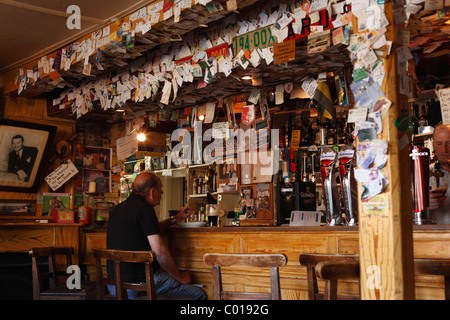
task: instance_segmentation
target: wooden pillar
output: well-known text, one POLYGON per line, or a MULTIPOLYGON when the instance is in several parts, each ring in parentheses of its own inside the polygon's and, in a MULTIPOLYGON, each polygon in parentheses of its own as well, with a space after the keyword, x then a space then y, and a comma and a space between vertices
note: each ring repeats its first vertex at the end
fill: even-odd
MULTIPOLYGON (((386 96, 392 103, 387 116, 383 121, 383 130, 377 139, 388 140, 388 160, 382 171, 390 183, 379 196, 371 200, 373 206, 359 200, 359 229, 361 284, 361 299, 370 300, 409 300, 415 298, 414 287, 412 224, 410 181, 409 146, 407 138, 407 131, 401 131, 396 127, 395 122, 401 115, 401 107, 407 103, 407 96, 398 94, 399 82, 396 59, 396 31, 401 25, 396 26, 393 17, 393 2, 385 3, 385 12, 390 24, 387 28, 386 39, 394 42, 390 55, 384 60, 385 76, 382 88, 386 96)), ((360 196, 362 189, 359 184, 358 189, 360 196)))

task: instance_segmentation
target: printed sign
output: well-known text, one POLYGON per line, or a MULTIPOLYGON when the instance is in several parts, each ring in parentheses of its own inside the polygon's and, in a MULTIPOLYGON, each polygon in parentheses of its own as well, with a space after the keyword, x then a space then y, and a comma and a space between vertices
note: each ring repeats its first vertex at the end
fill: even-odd
POLYGON ((274 45, 274 64, 279 64, 295 60, 295 40, 291 40, 277 44, 274 45))

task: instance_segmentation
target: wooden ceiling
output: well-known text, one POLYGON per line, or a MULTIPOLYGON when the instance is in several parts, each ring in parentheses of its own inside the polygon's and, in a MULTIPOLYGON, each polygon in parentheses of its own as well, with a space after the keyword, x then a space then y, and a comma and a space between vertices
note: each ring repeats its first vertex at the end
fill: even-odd
MULTIPOLYGON (((18 8, 16 2, 13 6, 10 1, 0 0, 0 21, 8 25, 7 30, 15 30, 10 32, 4 32, 0 37, 0 68, 4 69, 24 61, 28 58, 39 58, 47 50, 60 47, 73 41, 80 36, 97 30, 101 25, 110 23, 111 19, 124 12, 131 13, 153 1, 56 1, 48 0, 39 2, 39 8, 50 8, 62 12, 71 4, 79 4, 83 16, 82 29, 73 33, 65 27, 66 19, 53 13, 45 13, 35 10, 18 8), (42 20, 49 23, 42 24, 42 20)), ((234 69, 230 76, 218 74, 216 82, 199 89, 196 83, 184 83, 178 94, 177 99, 168 106, 174 108, 196 105, 234 95, 251 92, 255 87, 260 88, 273 87, 278 84, 303 79, 309 75, 339 70, 351 65, 348 53, 344 44, 332 46, 325 52, 308 55, 306 51, 307 38, 296 39, 296 61, 284 65, 262 64, 256 68, 250 67, 244 70, 240 67, 234 69), (251 74, 256 82, 242 80, 242 76, 251 74)), ((144 35, 136 37, 135 46, 124 53, 105 54, 102 63, 104 71, 92 68, 91 76, 82 76, 83 61, 71 66, 70 71, 60 71, 65 83, 73 87, 81 82, 91 80, 118 69, 116 61, 123 61, 129 64, 159 48, 160 45, 182 37, 190 32, 203 32, 206 25, 210 27, 221 22, 230 12, 226 11, 226 0, 221 0, 224 10, 219 12, 209 13, 204 6, 199 6, 183 12, 179 23, 175 23, 170 19, 163 22, 144 35)), ((427 18, 435 12, 421 13, 410 17, 408 25, 411 33, 412 50, 421 50, 440 39, 439 46, 426 55, 421 54, 420 59, 430 54, 442 57, 448 61, 448 33, 442 31, 448 18, 427 18), (414 39, 425 36, 428 40, 416 46, 414 39), (431 26, 431 32, 424 34, 420 30, 431 26)), ((127 103, 128 114, 132 116, 134 112, 143 110, 148 113, 157 111, 160 107, 160 93, 141 103, 127 103)), ((50 80, 43 79, 28 88, 24 96, 31 97, 46 93, 57 93, 60 89, 50 80)), ((267 6, 267 2, 256 0, 238 1, 239 17, 243 17, 263 5, 267 6)), ((115 121, 123 116, 113 112, 97 111, 90 112, 85 116, 115 121)), ((448 77, 448 62, 444 67, 444 77, 448 77)), ((68 113, 56 115, 64 117, 74 117, 68 113)), ((30 4, 34 1, 28 0, 20 3, 30 4)), ((292 1, 281 1, 288 3, 292 1)))

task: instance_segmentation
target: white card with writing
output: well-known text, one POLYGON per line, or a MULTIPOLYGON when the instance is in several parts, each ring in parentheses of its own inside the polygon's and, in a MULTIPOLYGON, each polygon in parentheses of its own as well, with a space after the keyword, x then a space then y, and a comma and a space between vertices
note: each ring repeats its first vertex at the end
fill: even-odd
POLYGON ((58 189, 79 172, 78 170, 70 160, 67 160, 67 162, 61 165, 45 178, 45 180, 52 189, 54 192, 58 189))
POLYGON ((440 101, 442 118, 443 124, 447 125, 450 124, 450 88, 444 88, 446 89, 439 90, 438 93, 438 97, 440 101))

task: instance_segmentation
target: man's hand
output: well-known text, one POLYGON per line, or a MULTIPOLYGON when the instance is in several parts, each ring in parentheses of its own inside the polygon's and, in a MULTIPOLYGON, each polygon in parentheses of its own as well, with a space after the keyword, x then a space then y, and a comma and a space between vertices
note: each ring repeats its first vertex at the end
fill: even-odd
POLYGON ((444 203, 447 197, 446 198, 445 193, 441 192, 430 192, 430 196, 429 201, 430 199, 429 208, 431 210, 435 210, 443 206, 444 203))
POLYGON ((186 206, 182 208, 178 211, 178 213, 175 217, 175 218, 177 222, 181 222, 185 220, 187 218, 192 214, 192 209, 188 206, 186 206))
POLYGON ((27 175, 25 171, 24 170, 20 170, 18 171, 17 172, 18 178, 20 181, 24 181, 26 179, 27 175))

